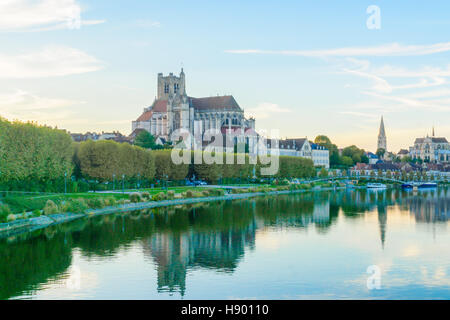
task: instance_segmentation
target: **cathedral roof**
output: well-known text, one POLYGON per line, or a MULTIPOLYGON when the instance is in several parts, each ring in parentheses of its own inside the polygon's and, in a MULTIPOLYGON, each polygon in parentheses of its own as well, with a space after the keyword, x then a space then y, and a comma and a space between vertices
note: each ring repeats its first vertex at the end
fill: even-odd
POLYGON ((149 121, 151 119, 153 112, 151 111, 145 111, 141 116, 140 115, 136 121, 149 121))
POLYGON ((233 96, 218 96, 216 97, 194 98, 190 97, 190 103, 196 110, 200 111, 213 110, 242 111, 238 104, 235 100, 233 96))
POLYGON ((167 100, 155 100, 155 101, 152 107, 152 111, 157 112, 167 112, 167 100))
MULTIPOLYGON (((430 139, 432 143, 448 143, 447 139, 444 137, 431 137, 427 139, 430 139)), ((415 144, 420 144, 424 143, 426 138, 418 138, 415 140, 415 144)))

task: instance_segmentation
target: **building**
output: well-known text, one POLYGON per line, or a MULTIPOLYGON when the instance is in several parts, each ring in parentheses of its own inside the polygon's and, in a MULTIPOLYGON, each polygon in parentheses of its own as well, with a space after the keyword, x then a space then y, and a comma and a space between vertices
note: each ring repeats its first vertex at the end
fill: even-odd
POLYGON ((384 122, 383 117, 381 117, 381 121, 379 131, 377 146, 377 150, 383 149, 383 150, 387 151, 387 140, 385 130, 384 122))
POLYGON ((118 131, 114 131, 109 133, 107 132, 98 133, 92 132, 94 133, 88 132, 84 134, 78 133, 70 133, 71 136, 74 142, 81 142, 89 140, 96 141, 106 140, 110 140, 121 143, 125 142, 130 143, 131 143, 131 141, 130 137, 125 136, 119 132, 118 131))
POLYGON ((311 157, 313 161, 315 166, 319 167, 323 167, 329 170, 330 164, 329 150, 326 148, 320 145, 313 143, 311 145, 312 152, 311 153, 311 157))
POLYGON ((427 136, 423 138, 417 138, 414 143, 409 152, 412 159, 419 159, 425 162, 440 163, 450 163, 450 145, 445 137, 435 137, 434 129, 431 137, 427 136))
MULTIPOLYGON (((310 141, 306 138, 299 138, 295 139, 284 139, 278 141, 278 150, 275 152, 281 156, 293 156, 307 158, 312 160, 315 166, 320 167, 324 167, 328 170, 330 166, 329 161, 329 150, 322 146, 316 144, 310 141)), ((268 146, 272 151, 276 148, 271 146, 270 141, 268 141, 268 146)))
POLYGON ((171 136, 174 131, 178 129, 186 129, 191 135, 202 138, 206 130, 213 129, 223 132, 228 129, 230 131, 238 129, 245 131, 249 129, 255 129, 255 121, 253 118, 245 119, 244 112, 232 95, 196 98, 187 95, 185 74, 182 68, 180 75, 176 76, 171 73, 167 76, 159 73, 157 79, 157 96, 152 105, 144 109, 142 114, 136 120, 132 122, 132 131, 143 129, 148 131, 157 138, 162 137, 167 141, 171 141, 171 136))
POLYGON ((409 151, 405 149, 401 149, 397 154, 397 156, 399 159, 403 159, 407 157, 409 157, 409 151))
POLYGON ((377 155, 371 152, 369 152, 368 151, 367 156, 369 160, 369 164, 375 164, 380 160, 377 155))

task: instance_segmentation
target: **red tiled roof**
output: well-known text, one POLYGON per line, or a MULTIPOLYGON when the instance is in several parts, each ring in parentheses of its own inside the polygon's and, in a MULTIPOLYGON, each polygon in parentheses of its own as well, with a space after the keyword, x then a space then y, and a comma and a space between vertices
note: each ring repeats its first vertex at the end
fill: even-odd
POLYGON ((140 116, 139 117, 137 120, 138 121, 149 121, 151 119, 153 112, 151 111, 147 111, 145 112, 140 116))
POLYGON ((167 112, 167 100, 156 100, 153 105, 152 107, 152 111, 157 112, 167 112))
POLYGON ((195 98, 190 98, 191 105, 197 110, 213 110, 220 109, 236 111, 240 111, 241 109, 238 104, 235 100, 233 96, 216 96, 218 97, 195 98))
POLYGON ((149 121, 151 118, 153 114, 153 112, 159 112, 163 113, 167 112, 167 100, 155 100, 150 110, 144 112, 137 120, 138 121, 149 121))

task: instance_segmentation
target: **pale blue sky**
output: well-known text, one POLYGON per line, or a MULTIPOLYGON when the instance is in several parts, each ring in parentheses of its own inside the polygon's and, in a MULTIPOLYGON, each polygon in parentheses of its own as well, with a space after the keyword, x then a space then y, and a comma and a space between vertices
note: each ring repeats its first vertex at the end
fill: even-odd
POLYGON ((131 123, 155 98, 157 73, 179 72, 182 64, 186 73, 188 94, 197 97, 232 93, 246 113, 255 115, 259 129, 280 129, 281 136, 314 138, 318 134, 326 134, 341 147, 352 143, 374 151, 380 117, 384 114, 389 148, 392 152, 411 145, 415 137, 426 135, 435 124, 437 134, 450 138, 450 17, 450 3, 446 1, 265 1, 219 1, 55 0, 3 0, 0 4, 0 115, 10 119, 35 120, 75 132, 119 130, 130 134, 131 123), (365 11, 369 5, 378 5, 381 11, 381 30, 369 30, 365 24, 369 16, 365 11))

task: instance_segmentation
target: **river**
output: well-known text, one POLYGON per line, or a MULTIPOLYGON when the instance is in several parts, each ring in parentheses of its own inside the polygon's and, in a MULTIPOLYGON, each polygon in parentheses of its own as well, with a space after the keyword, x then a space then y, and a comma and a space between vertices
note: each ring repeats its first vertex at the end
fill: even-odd
POLYGON ((84 219, 27 234, 0 240, 0 299, 450 299, 450 190, 445 189, 410 192, 395 189, 378 191, 350 190, 260 197, 249 199, 206 203, 184 206, 162 208, 84 219))

